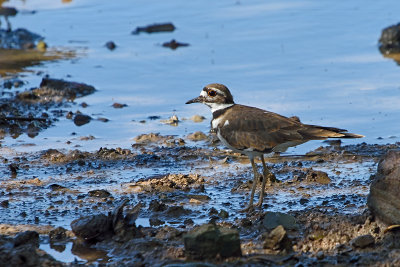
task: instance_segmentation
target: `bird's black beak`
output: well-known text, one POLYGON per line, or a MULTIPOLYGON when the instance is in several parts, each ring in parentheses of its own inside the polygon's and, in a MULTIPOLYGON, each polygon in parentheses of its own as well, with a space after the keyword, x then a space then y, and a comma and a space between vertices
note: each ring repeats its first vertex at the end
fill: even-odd
POLYGON ((198 96, 200 97, 197 97, 186 102, 186 104, 198 103, 202 103, 204 101, 204 97, 202 96, 198 96))

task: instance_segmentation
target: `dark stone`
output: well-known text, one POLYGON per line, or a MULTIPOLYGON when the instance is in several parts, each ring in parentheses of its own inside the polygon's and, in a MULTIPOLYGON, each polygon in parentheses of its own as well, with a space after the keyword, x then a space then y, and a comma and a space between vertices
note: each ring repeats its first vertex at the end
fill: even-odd
POLYGON ((288 251, 292 250, 292 243, 290 239, 288 237, 286 231, 282 225, 279 225, 268 234, 264 235, 264 242, 263 247, 268 249, 277 250, 284 250, 288 251))
POLYGON ((5 49, 24 49, 31 44, 34 46, 35 43, 40 40, 44 38, 43 37, 37 34, 31 32, 23 28, 20 28, 15 30, 11 31, 0 29, 0 48, 5 49))
POLYGON ((100 240, 104 239, 104 235, 112 231, 112 222, 106 215, 102 214, 94 215, 86 216, 82 217, 71 222, 71 227, 72 231, 76 236, 85 240, 100 240))
POLYGON ((210 215, 214 215, 218 214, 217 208, 216 210, 214 207, 211 207, 208 213, 210 215))
POLYGON ((112 51, 113 50, 116 48, 116 44, 112 41, 108 41, 105 45, 108 49, 112 51))
POLYGON ((154 200, 151 201, 149 205, 149 210, 152 211, 158 212, 163 211, 165 211, 167 208, 166 204, 165 204, 154 199, 154 200))
POLYGON ((104 198, 108 198, 106 197, 112 196, 110 195, 112 194, 107 191, 103 189, 99 189, 101 190, 92 190, 88 192, 88 195, 91 197, 104 198))
POLYGON ((183 208, 185 207, 179 206, 170 206, 166 211, 166 212, 169 216, 178 217, 184 215, 190 214, 191 212, 190 210, 183 208))
POLYGON ((56 184, 53 184, 49 185, 49 187, 52 191, 56 191, 66 189, 66 187, 56 184))
POLYGON ((297 230, 298 226, 294 217, 288 214, 286 214, 279 212, 266 212, 266 213, 263 220, 263 227, 267 229, 267 230, 271 230, 275 228, 280 225, 282 225, 285 229, 290 230, 297 230))
POLYGON ((17 234, 14 239, 14 247, 18 247, 19 246, 28 244, 32 244, 36 247, 39 247, 39 234, 35 231, 26 231, 17 234))
POLYGON ((362 235, 355 238, 350 241, 350 243, 353 247, 364 248, 373 245, 375 242, 375 240, 373 236, 369 234, 365 235, 362 235))
POLYGON ((53 242, 62 240, 66 239, 67 235, 66 234, 67 230, 65 228, 61 227, 57 227, 56 229, 52 230, 49 232, 49 236, 50 242, 53 242))
POLYGON ((8 200, 4 200, 0 202, 0 206, 4 208, 8 208, 9 206, 9 201, 8 200))
POLYGON ((178 42, 174 39, 171 40, 171 41, 163 43, 162 46, 164 47, 171 48, 173 50, 177 49, 179 47, 186 47, 190 45, 187 43, 182 43, 178 42))
POLYGON ((226 210, 222 209, 221 209, 218 215, 220 218, 225 219, 229 217, 229 214, 226 210))
POLYGON ((379 162, 376 175, 374 177, 370 187, 370 192, 368 196, 367 203, 368 206, 371 211, 377 218, 390 225, 400 224, 400 203, 399 199, 400 191, 400 150, 392 150, 387 152, 379 162))
POLYGON ((82 114, 76 114, 74 118, 74 124, 78 126, 81 126, 86 124, 90 122, 92 118, 90 116, 82 114))
POLYGON ((400 22, 399 24, 390 26, 382 30, 381 36, 379 40, 379 49, 382 54, 385 54, 400 53, 400 22))
POLYGON ((132 31, 133 32, 131 33, 136 35, 142 32, 150 33, 163 32, 171 32, 175 30, 175 26, 171 23, 164 23, 160 24, 154 24, 143 27, 137 27, 136 30, 132 31))
POLYGON ((212 224, 205 224, 193 230, 184 236, 185 256, 189 259, 214 259, 218 256, 222 258, 232 257, 237 256, 241 256, 240 240, 238 231, 234 229, 223 228, 212 224))
POLYGON ((151 218, 150 217, 149 222, 151 226, 157 226, 162 225, 166 222, 157 218, 151 218))
POLYGON ((127 104, 123 104, 115 102, 115 104, 114 102, 112 106, 115 108, 120 108, 127 107, 127 104))

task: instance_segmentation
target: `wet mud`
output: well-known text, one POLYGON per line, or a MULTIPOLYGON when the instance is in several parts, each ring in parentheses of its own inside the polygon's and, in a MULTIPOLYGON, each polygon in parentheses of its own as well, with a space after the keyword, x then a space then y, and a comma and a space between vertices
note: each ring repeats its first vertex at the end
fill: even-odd
POLYGON ((399 263, 399 233, 395 227, 390 229, 371 214, 366 204, 370 183, 380 157, 390 149, 398 149, 400 144, 384 145, 371 145, 365 144, 342 146, 337 143, 327 144, 305 155, 293 156, 278 155, 268 158, 267 164, 280 182, 267 188, 264 206, 247 214, 239 211, 247 204, 253 175, 248 159, 211 142, 212 137, 199 141, 192 141, 192 137, 163 136, 158 134, 139 135, 131 148, 102 148, 94 152, 75 150, 70 151, 53 149, 32 153, 5 152, 1 158, 7 168, 2 170, 7 176, 1 181, 2 254, 7 255, 5 262, 14 263, 21 253, 26 253, 26 262, 46 266, 105 263, 111 266, 178 266, 202 262, 209 265, 238 266, 322 265, 391 265, 399 263), (78 259, 74 261, 57 260, 57 253, 67 252, 78 259), (26 238, 38 240, 17 245, 18 235, 30 231, 26 238), (6 249, 13 246, 19 250, 6 249), (229 251, 219 249, 225 246, 229 251), (38 245, 46 251, 38 250, 38 245))

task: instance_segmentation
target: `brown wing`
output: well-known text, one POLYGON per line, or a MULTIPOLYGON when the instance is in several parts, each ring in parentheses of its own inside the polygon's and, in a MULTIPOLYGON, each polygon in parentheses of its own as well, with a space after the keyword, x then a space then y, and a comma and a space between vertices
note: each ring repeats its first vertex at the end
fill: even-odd
POLYGON ((331 137, 335 138, 352 137, 361 137, 361 136, 344 133, 347 130, 330 127, 325 127, 302 124, 298 119, 285 117, 275 113, 251 107, 240 105, 235 105, 224 114, 224 121, 220 121, 220 133, 225 140, 233 147, 242 150, 247 148, 262 152, 281 151, 285 151, 288 147, 297 145, 312 140, 323 140, 331 137), (235 115, 240 114, 241 119, 239 121, 235 115))
POLYGON ((291 141, 303 140, 302 136, 298 131, 302 125, 300 122, 274 113, 259 109, 240 105, 235 105, 232 109, 228 110, 224 116, 225 120, 220 122, 220 133, 225 140, 232 146, 238 149, 243 149, 250 148, 257 151, 265 152, 269 152, 278 145, 291 141), (237 114, 240 114, 241 119, 239 120, 235 118, 237 114), (229 124, 225 122, 229 120, 229 124))

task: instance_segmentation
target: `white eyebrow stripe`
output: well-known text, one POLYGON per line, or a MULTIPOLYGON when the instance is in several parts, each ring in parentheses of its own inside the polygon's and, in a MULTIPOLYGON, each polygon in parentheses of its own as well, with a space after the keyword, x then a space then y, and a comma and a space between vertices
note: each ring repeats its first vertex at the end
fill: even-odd
POLYGON ((200 96, 207 97, 207 92, 203 90, 202 90, 200 94, 200 96))
POLYGON ((221 95, 225 96, 225 93, 219 89, 213 87, 209 87, 209 89, 213 89, 214 90, 221 95))

